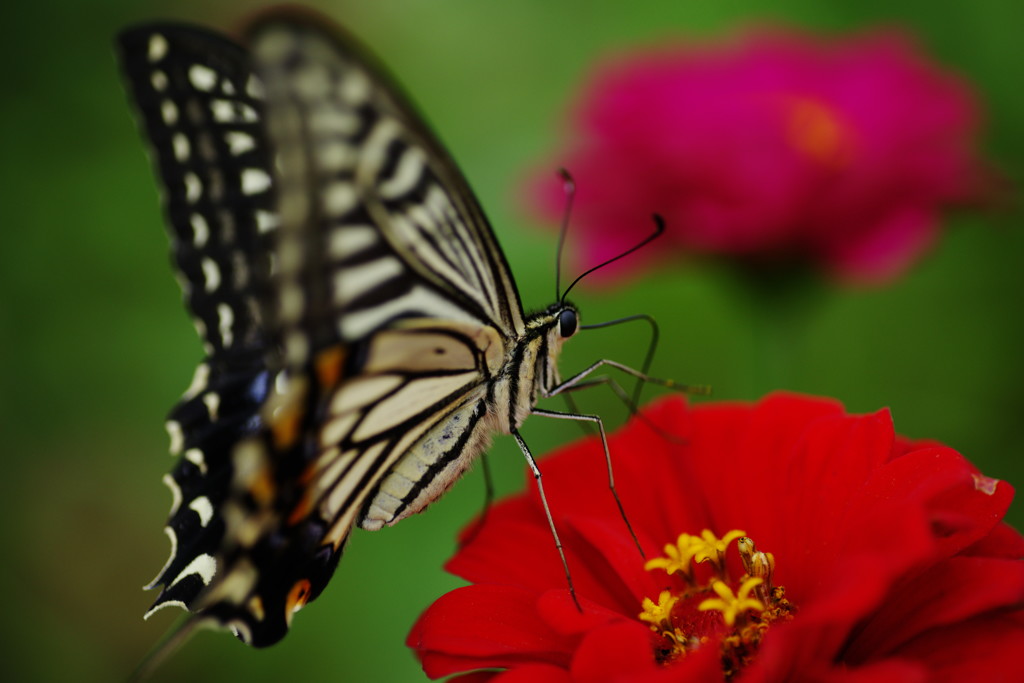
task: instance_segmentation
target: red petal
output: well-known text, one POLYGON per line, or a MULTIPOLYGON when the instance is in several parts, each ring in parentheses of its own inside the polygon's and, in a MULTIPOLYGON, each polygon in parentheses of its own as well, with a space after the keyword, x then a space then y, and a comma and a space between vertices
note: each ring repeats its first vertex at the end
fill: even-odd
POLYGON ((526 664, 502 673, 493 679, 493 683, 573 683, 572 677, 566 669, 544 664, 526 664))
POLYGON ((1019 655, 1024 649, 1024 614, 1016 614, 993 618, 981 618, 961 623, 951 627, 936 629, 920 637, 901 649, 896 654, 921 660, 930 668, 932 676, 929 680, 933 683, 961 683, 965 681, 983 681, 987 683, 1018 683, 1024 679, 1024 659, 1019 655))
POLYGON ((493 671, 476 671, 471 673, 454 676, 448 679, 448 683, 492 683, 499 674, 499 672, 493 671))
POLYGON ((935 566, 930 570, 895 589, 891 598, 872 617, 846 652, 844 659, 851 662, 868 660, 887 653, 920 634, 934 628, 951 625, 994 610, 1024 607, 1024 564, 1018 560, 967 558, 954 557, 935 566))
MULTIPOLYGON (((859 507, 863 510, 917 505, 928 514, 932 533, 937 542, 935 558, 949 557, 987 536, 1001 521, 1012 498, 1012 488, 1004 482, 983 479, 965 458, 952 449, 939 447, 920 449, 894 459, 874 475, 860 495, 859 507)), ((885 533, 884 527, 879 527, 878 532, 885 533)))
POLYGON ((762 486, 771 486, 766 494, 785 502, 775 507, 773 515, 758 515, 757 508, 748 503, 745 513, 750 521, 744 527, 760 545, 780 559, 777 582, 786 585, 791 596, 799 602, 804 600, 819 582, 830 580, 827 571, 849 543, 839 532, 844 525, 843 518, 849 514, 849 503, 865 480, 890 456, 894 437, 891 419, 886 410, 872 415, 856 416, 829 415, 821 417, 797 432, 803 437, 784 451, 762 451, 771 468, 755 480, 762 486))
POLYGON ((976 543, 965 549, 961 554, 966 556, 995 557, 1010 559, 1017 559, 1024 558, 1024 537, 1016 529, 1003 522, 993 528, 989 534, 976 543))
POLYGON ((432 678, 480 668, 507 667, 526 661, 536 661, 567 666, 576 641, 554 632, 540 617, 535 606, 536 594, 509 586, 475 585, 456 589, 439 598, 418 620, 407 639, 407 645, 416 651, 423 664, 424 671, 432 678))
POLYGON ((621 622, 592 630, 582 641, 573 658, 571 669, 574 681, 585 683, 621 680, 635 680, 656 673, 660 666, 654 661, 650 630, 638 622, 621 622))
POLYGON ((565 577, 546 521, 528 498, 515 497, 493 507, 479 534, 445 564, 446 570, 471 582, 508 584, 531 589, 540 592, 565 583, 565 577))
POLYGON ((551 629, 562 635, 568 636, 581 635, 592 629, 611 623, 629 620, 623 614, 605 608, 584 598, 580 601, 584 612, 579 611, 566 590, 552 590, 541 595, 537 602, 538 612, 551 629))

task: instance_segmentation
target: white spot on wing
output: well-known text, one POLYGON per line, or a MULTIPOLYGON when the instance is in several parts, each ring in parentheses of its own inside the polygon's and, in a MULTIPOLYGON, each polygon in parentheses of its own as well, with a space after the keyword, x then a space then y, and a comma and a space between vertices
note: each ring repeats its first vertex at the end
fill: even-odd
POLYGON ((288 390, 288 377, 284 371, 276 373, 274 380, 274 391, 281 395, 285 395, 288 390))
POLYGON ((197 448, 192 448, 184 451, 184 458, 198 467, 201 473, 205 475, 208 469, 203 452, 197 448))
POLYGON ((287 322, 293 322, 298 320, 302 313, 305 301, 303 289, 293 282, 287 282, 282 285, 280 289, 280 295, 279 314, 282 321, 287 322))
POLYGON ((253 136, 247 133, 236 131, 230 131, 225 134, 225 142, 228 144, 230 153, 236 156, 240 155, 255 148, 256 144, 253 136))
POLYGON ((233 310, 226 303, 222 303, 217 306, 218 320, 218 326, 223 345, 225 347, 230 347, 233 342, 233 336, 232 327, 234 320, 233 310))
POLYGON ((199 213, 193 213, 190 217, 190 221, 193 232, 193 242, 194 246, 201 248, 205 246, 209 238, 210 233, 208 224, 203 215, 199 213))
POLYGON ((222 99, 216 99, 211 101, 210 106, 214 120, 220 123, 236 123, 240 122, 249 123, 255 122, 259 119, 256 111, 252 107, 241 102, 222 99))
POLYGON ((145 591, 155 587, 176 557, 177 551, 177 539, 174 530, 168 526, 164 526, 164 532, 169 538, 171 547, 169 556, 164 565, 154 579, 143 587, 145 591))
POLYGON ((257 210, 255 215, 257 228, 260 233, 266 233, 278 227, 279 223, 279 219, 277 215, 269 211, 263 210, 257 210))
POLYGON ((161 114, 165 124, 172 127, 178 120, 178 109, 174 102, 170 100, 163 100, 161 104, 161 114))
POLYGON ((246 85, 246 91, 249 96, 255 99, 263 99, 265 96, 265 92, 261 82, 254 76, 250 76, 246 85))
POLYGON ((335 102, 327 101, 322 104, 311 109, 308 122, 311 133, 319 138, 338 137, 336 136, 350 137, 359 129, 361 121, 357 113, 351 110, 339 108, 335 102))
POLYGON ((360 104, 369 98, 371 87, 370 79, 363 71, 353 68, 347 72, 344 80, 341 85, 340 94, 349 104, 360 104))
POLYGON ((217 564, 215 559, 212 555, 206 554, 200 554, 194 558, 170 584, 168 587, 173 586, 188 576, 194 574, 198 574, 204 585, 209 585, 216 572, 217 564))
POLYGON ((160 61, 167 53, 168 49, 168 41, 160 34, 153 34, 150 38, 148 45, 148 61, 154 62, 160 61))
POLYGON ((192 381, 182 397, 186 400, 193 398, 206 388, 209 379, 210 369, 206 363, 201 363, 195 370, 192 381))
POLYGON ((316 147, 317 158, 321 169, 327 172, 336 172, 350 168, 355 164, 357 157, 355 150, 352 146, 340 141, 330 141, 316 147))
POLYGON ((338 216, 342 215, 350 210, 357 204, 358 196, 352 184, 344 181, 336 181, 324 187, 323 204, 324 211, 330 215, 338 216))
POLYGON ((190 83, 197 89, 204 92, 209 92, 215 87, 217 80, 217 74, 210 68, 200 64, 195 64, 190 67, 188 74, 190 83))
POLYGON ((199 496, 189 504, 189 508, 195 511, 199 517, 201 527, 206 527, 214 513, 213 507, 211 501, 205 496, 199 496))
POLYGON ((216 262, 207 257, 202 259, 201 265, 205 280, 204 288, 207 293, 211 293, 215 291, 219 288, 221 281, 221 275, 220 270, 216 262))
POLYGON ((184 441, 184 437, 181 425, 178 421, 168 420, 165 424, 165 428, 170 438, 170 445, 169 450, 171 455, 178 455, 183 447, 184 441))
POLYGON ((295 365, 299 365, 305 362, 309 356, 309 345, 308 338, 303 334, 294 330, 286 336, 285 343, 286 360, 295 365))
POLYGON ((271 186, 271 179, 268 173, 262 169, 258 168, 247 168, 242 171, 241 180, 242 192, 247 195, 252 195, 266 191, 271 186))
POLYGON ((202 400, 207 408, 210 420, 214 422, 218 419, 218 415, 220 400, 220 395, 216 392, 209 392, 203 395, 202 400))
POLYGON ((175 514, 180 506, 183 499, 181 489, 170 473, 163 475, 162 481, 170 491, 172 496, 172 504, 169 512, 169 516, 175 514))
POLYGON ((185 188, 186 200, 190 203, 194 203, 200 198, 202 191, 202 183, 196 174, 190 171, 185 174, 183 179, 185 184, 185 188))
POLYGON ((143 615, 143 619, 147 620, 154 614, 167 607, 174 606, 187 611, 187 607, 184 602, 177 600, 170 600, 168 601, 162 602, 154 606, 143 615))
POLYGON ((151 75, 151 83, 155 91, 161 92, 165 90, 169 83, 167 76, 162 70, 154 70, 151 75))
POLYGON ((190 146, 188 138, 184 134, 179 132, 174 134, 172 138, 172 143, 175 159, 179 162, 184 162, 188 160, 190 153, 190 146))

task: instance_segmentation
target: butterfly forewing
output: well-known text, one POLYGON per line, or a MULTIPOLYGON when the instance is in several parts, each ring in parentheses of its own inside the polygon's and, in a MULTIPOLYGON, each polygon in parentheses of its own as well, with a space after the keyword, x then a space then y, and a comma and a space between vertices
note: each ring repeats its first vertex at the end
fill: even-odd
POLYGON ((280 294, 279 319, 288 361, 301 365, 311 353, 337 342, 356 342, 397 319, 421 317, 488 324, 511 336, 522 331, 519 299, 483 215, 435 141, 418 125, 409 107, 353 45, 304 22, 268 22, 255 27, 250 41, 257 72, 268 87, 267 128, 278 151, 280 206, 283 227, 279 242, 280 294))

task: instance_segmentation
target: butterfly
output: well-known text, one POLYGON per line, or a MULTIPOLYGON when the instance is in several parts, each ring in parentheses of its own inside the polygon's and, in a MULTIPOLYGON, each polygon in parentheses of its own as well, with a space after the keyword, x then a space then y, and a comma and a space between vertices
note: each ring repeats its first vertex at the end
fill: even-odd
POLYGON ((540 483, 540 473, 518 429, 530 414, 586 420, 603 429, 597 417, 539 410, 537 400, 583 386, 582 380, 604 364, 642 377, 643 373, 603 360, 562 381, 556 363, 563 344, 581 329, 578 311, 564 296, 540 313, 525 315, 509 267, 482 209, 452 159, 388 76, 342 30, 306 13, 279 9, 257 16, 238 43, 205 28, 162 22, 130 28, 117 39, 120 62, 159 175, 175 270, 206 354, 191 384, 166 421, 176 465, 164 479, 174 498, 166 530, 172 555, 149 588, 162 588, 148 614, 172 605, 194 612, 194 620, 227 628, 251 646, 267 646, 285 637, 295 612, 319 595, 328 583, 353 528, 378 529, 422 510, 446 491, 487 447, 493 434, 512 434, 540 483))

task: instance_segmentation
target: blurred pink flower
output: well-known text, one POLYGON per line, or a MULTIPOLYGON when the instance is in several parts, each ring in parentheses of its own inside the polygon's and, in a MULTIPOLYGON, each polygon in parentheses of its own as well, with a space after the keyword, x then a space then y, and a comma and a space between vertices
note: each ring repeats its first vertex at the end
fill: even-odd
MULTIPOLYGON (((598 68, 574 110, 568 148, 536 174, 530 184, 530 202, 546 221, 557 222, 566 199, 552 168, 561 164, 573 174, 579 187, 571 225, 586 236, 579 238, 582 260, 589 264, 622 252, 651 230, 650 214, 663 214, 668 226, 661 253, 723 255, 761 263, 809 262, 845 280, 876 281, 897 276, 936 239, 940 209, 947 205, 979 198, 985 181, 976 150, 977 106, 966 84, 926 60, 907 37, 894 33, 831 40, 783 32, 757 32, 729 46, 672 46, 619 56, 598 68)), ((657 248, 642 251, 649 257, 660 252, 657 248)))

